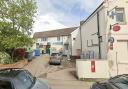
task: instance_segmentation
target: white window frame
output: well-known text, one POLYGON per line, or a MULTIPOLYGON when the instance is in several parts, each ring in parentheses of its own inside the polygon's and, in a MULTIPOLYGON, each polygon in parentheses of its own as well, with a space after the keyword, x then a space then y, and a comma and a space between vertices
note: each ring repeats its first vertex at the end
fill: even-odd
POLYGON ((126 23, 125 16, 125 9, 123 8, 116 8, 115 11, 116 14, 115 17, 116 22, 120 24, 125 24, 126 23), (119 21, 118 18, 117 14, 120 14, 123 13, 123 21, 119 21))

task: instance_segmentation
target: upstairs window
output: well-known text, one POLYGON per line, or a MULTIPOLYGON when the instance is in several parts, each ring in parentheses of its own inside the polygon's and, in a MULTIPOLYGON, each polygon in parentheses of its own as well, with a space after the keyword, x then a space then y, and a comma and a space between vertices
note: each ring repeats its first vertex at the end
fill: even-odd
POLYGON ((49 39, 47 37, 43 37, 42 39, 41 37, 41 41, 47 41, 49 39))
POLYGON ((116 13, 116 19, 117 23, 125 23, 125 13, 124 8, 117 8, 115 9, 116 13))

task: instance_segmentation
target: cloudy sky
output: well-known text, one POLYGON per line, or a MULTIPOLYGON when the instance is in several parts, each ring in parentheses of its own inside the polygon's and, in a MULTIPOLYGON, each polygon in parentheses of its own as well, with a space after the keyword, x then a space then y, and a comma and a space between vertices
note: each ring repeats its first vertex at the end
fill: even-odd
POLYGON ((98 5, 102 3, 103 0, 36 0, 37 2, 38 10, 38 14, 36 18, 35 23, 33 27, 34 32, 42 31, 51 30, 59 28, 70 27, 75 26, 79 26, 80 21, 87 18, 91 13, 92 12, 95 10, 98 5))

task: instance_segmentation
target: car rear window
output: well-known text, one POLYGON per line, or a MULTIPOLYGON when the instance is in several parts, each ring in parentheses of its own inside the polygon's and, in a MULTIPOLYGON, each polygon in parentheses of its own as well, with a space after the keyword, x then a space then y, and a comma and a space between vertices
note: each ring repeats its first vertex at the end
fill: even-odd
POLYGON ((57 53, 52 53, 51 56, 57 56, 59 54, 57 53))

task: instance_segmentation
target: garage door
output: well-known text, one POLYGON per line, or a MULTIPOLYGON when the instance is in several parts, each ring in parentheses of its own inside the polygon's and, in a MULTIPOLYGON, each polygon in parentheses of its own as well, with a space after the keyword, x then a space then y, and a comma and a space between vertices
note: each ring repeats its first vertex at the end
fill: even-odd
POLYGON ((117 51, 117 64, 118 70, 118 74, 122 74, 126 73, 124 74, 128 73, 127 69, 128 71, 128 40, 120 40, 118 41, 117 42, 117 49, 116 47, 117 51))

